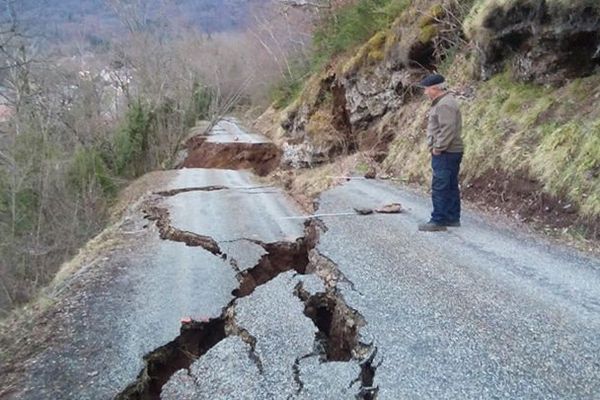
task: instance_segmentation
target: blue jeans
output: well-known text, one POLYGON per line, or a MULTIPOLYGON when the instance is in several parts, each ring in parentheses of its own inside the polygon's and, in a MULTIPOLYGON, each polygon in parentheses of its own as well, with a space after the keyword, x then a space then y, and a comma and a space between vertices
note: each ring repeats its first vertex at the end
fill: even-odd
POLYGON ((459 184, 458 178, 463 154, 444 152, 438 156, 432 155, 432 162, 433 177, 432 182, 432 195, 433 211, 431 217, 431 222, 440 224, 460 221, 461 207, 459 184))

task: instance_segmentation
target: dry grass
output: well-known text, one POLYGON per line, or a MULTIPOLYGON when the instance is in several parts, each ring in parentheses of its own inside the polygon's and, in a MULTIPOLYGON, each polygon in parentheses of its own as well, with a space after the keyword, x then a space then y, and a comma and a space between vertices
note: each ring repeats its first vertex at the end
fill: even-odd
POLYGON ((158 191, 165 187, 176 175, 176 170, 168 170, 166 171, 155 171, 146 174, 132 182, 121 191, 113 207, 111 207, 111 220, 113 223, 122 218, 125 212, 143 196, 152 191, 158 191))
POLYGON ((313 205, 313 201, 318 198, 321 193, 346 181, 345 177, 358 173, 362 174, 367 167, 372 163, 368 155, 357 153, 352 155, 339 158, 333 162, 313 168, 307 169, 284 171, 278 171, 274 173, 266 179, 268 183, 283 187, 289 195, 301 205, 305 211, 312 213, 314 210, 313 205))
POLYGON ((578 100, 582 86, 594 94, 600 91, 600 76, 594 76, 577 81, 558 89, 541 87, 537 85, 514 83, 506 72, 480 85, 476 100, 464 106, 465 126, 464 137, 467 150, 465 161, 465 175, 467 179, 476 177, 487 170, 503 170, 509 175, 523 171, 543 184, 546 192, 560 198, 566 198, 579 206, 583 215, 600 216, 600 113, 594 105, 596 95, 588 96, 587 101, 578 100), (572 112, 569 118, 564 117, 572 112))
POLYGON ((353 56, 347 57, 346 61, 340 64, 340 71, 341 75, 351 75, 363 67, 376 64, 384 60, 386 52, 386 46, 389 46, 388 37, 390 34, 389 30, 383 30, 375 34, 362 46, 357 50, 353 56))
POLYGON ((390 146, 388 155, 383 164, 385 170, 404 181, 420 183, 424 183, 430 180, 429 154, 425 137, 425 130, 427 114, 429 107, 428 103, 424 98, 422 102, 412 102, 401 108, 390 124, 399 128, 395 137, 390 146))
MULTIPOLYGON (((600 76, 594 76, 575 81, 559 89, 512 82, 507 72, 478 85, 476 98, 463 104, 464 127, 463 136, 466 148, 463 171, 466 182, 479 178, 488 171, 502 171, 508 177, 522 173, 542 183, 546 192, 554 196, 567 199, 580 208, 582 215, 593 217, 600 216, 600 112, 594 104, 600 93, 600 76)), ((428 151, 424 144, 424 122, 428 107, 427 100, 422 102, 408 105, 401 110, 395 123, 402 127, 393 142, 384 164, 387 169, 406 180, 426 183, 429 179, 428 151)))

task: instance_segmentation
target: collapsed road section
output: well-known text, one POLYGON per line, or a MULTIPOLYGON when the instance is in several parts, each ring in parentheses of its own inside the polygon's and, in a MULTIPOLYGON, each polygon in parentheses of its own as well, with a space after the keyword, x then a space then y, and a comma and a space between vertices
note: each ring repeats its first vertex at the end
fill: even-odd
POLYGON ((265 176, 278 167, 281 159, 281 151, 277 146, 260 135, 250 134, 240 129, 235 122, 225 119, 218 122, 207 134, 193 136, 185 143, 186 155, 178 167, 187 168, 214 168, 238 170, 243 169, 249 169, 260 176, 265 176))
POLYGON ((17 399, 157 399, 214 398, 217 393, 220 398, 284 399, 373 398, 377 392, 373 378, 376 367, 373 340, 363 338, 364 319, 346 303, 337 285, 347 282, 334 264, 323 260, 315 250, 322 227, 315 219, 305 225, 302 211, 280 189, 258 185, 253 174, 247 171, 212 169, 185 168, 162 174, 153 187, 127 210, 122 220, 89 249, 89 256, 77 260, 76 272, 62 285, 48 328, 53 330, 43 348, 24 367, 24 382, 15 389, 17 399))

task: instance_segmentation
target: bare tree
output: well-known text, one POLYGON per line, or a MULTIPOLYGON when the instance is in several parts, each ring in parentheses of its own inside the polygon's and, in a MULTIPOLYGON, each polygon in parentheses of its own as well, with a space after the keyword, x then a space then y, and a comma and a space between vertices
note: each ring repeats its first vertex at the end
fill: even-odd
POLYGON ((147 27, 149 18, 149 5, 147 1, 143 0, 106 0, 107 3, 131 33, 139 32, 143 30, 147 27))

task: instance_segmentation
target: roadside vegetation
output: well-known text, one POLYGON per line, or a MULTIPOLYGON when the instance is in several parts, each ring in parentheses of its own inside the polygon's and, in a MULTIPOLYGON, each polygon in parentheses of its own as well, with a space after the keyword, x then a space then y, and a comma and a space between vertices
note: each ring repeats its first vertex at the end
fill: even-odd
MULTIPOLYGON (((520 80, 510 62, 484 82, 477 80, 478 58, 465 47, 451 50, 439 69, 446 75, 453 88, 459 92, 467 91, 474 94, 463 101, 465 155, 463 167, 463 185, 467 189, 475 184, 475 190, 484 191, 487 185, 497 199, 481 197, 481 202, 490 201, 491 206, 502 207, 504 203, 521 218, 540 217, 544 226, 566 229, 576 236, 597 238, 600 216, 600 113, 594 105, 597 101, 595 94, 600 86, 600 75, 596 72, 580 77, 547 84, 520 80), (511 203, 511 201, 532 202, 529 210, 511 203)), ((428 153, 418 135, 420 121, 426 118, 427 104, 407 105, 411 119, 397 121, 404 127, 390 145, 389 155, 384 163, 386 168, 401 175, 407 180, 427 184, 429 180, 428 153)), ((479 46, 486 46, 493 38, 493 32, 483 26, 485 20, 497 16, 498 7, 505 11, 513 7, 527 7, 531 1, 476 1, 464 21, 464 29, 471 41, 479 46)), ((549 16, 565 14, 565 9, 578 10, 585 6, 598 6, 585 1, 569 3, 552 0, 547 2, 549 16)))
POLYGON ((331 62, 339 55, 350 52, 357 47, 361 45, 377 32, 387 29, 393 22, 410 4, 411 0, 359 0, 355 1, 343 2, 339 6, 328 9, 317 22, 312 38, 310 50, 294 60, 294 69, 293 73, 285 77, 275 84, 271 92, 271 100, 277 109, 284 108, 298 98, 308 77, 312 74, 319 73, 327 63, 331 62))

